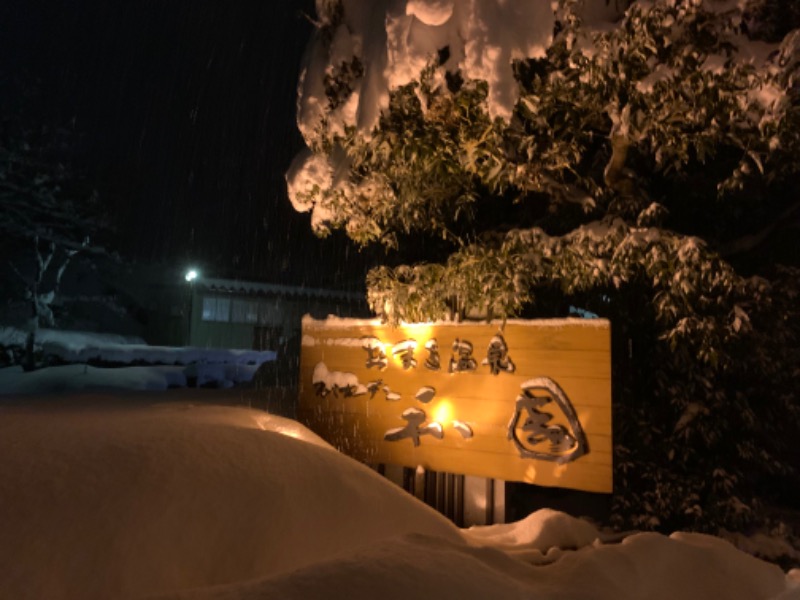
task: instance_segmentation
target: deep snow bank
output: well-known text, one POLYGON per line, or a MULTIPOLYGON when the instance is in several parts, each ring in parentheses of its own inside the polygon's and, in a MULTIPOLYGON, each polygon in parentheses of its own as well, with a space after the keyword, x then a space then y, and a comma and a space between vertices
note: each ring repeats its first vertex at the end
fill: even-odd
POLYGON ((600 533, 590 524, 555 511, 541 510, 517 523, 458 531, 451 523, 371 471, 340 454, 297 422, 249 409, 172 403, 149 404, 145 396, 107 397, 0 403, 0 598, 52 600, 137 597, 149 593, 164 598, 235 600, 260 598, 346 600, 429 598, 463 600, 494 598, 595 599, 800 598, 800 571, 786 575, 777 567, 744 554, 722 539, 693 534, 634 534, 617 544, 602 544, 600 533))
POLYGON ((533 567, 492 548, 476 548, 429 536, 412 534, 399 539, 381 541, 367 549, 296 571, 260 581, 164 596, 161 600, 250 600, 279 598, 283 600, 407 600, 411 598, 435 598, 439 600, 531 599, 540 600, 613 600, 620 599, 677 600, 742 600, 799 598, 800 590, 787 582, 778 568, 743 554, 722 540, 699 535, 663 536, 656 534, 638 534, 617 545, 593 546, 567 553, 550 565, 533 567))
POLYGON ((114 403, 109 397, 107 405, 63 406, 63 402, 34 404, 30 407, 0 406, 0 598, 74 599, 118 598, 252 579, 303 566, 368 543, 409 532, 424 532, 455 541, 460 539, 457 529, 445 519, 365 467, 336 452, 297 423, 255 411, 238 408, 114 403))

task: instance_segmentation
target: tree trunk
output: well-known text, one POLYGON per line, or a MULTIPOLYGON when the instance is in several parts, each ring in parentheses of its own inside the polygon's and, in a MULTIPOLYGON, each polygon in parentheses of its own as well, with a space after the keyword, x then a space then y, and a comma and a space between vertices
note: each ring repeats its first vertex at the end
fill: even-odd
POLYGON ((32 315, 29 324, 29 329, 26 337, 25 348, 22 363, 23 371, 28 372, 32 371, 36 369, 35 351, 35 342, 39 327, 38 303, 35 293, 32 294, 31 303, 32 315))
POLYGON ((633 195, 633 183, 626 169, 626 164, 630 141, 623 135, 615 133, 611 137, 611 145, 612 153, 604 173, 604 181, 609 188, 623 196, 633 195))

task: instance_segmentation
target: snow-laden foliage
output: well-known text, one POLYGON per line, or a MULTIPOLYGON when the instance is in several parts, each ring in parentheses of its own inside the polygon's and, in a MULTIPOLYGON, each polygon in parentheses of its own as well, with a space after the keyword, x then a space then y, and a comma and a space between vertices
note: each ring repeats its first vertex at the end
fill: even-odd
MULTIPOLYGON (((431 262, 373 270, 367 278, 370 305, 388 321, 523 316, 562 316, 569 305, 580 306, 613 320, 616 513, 621 523, 657 527, 739 527, 757 518, 758 498, 783 485, 797 486, 797 383, 800 348, 797 269, 773 267, 768 241, 800 218, 796 194, 800 133, 797 77, 800 55, 797 11, 769 11, 770 1, 674 0, 609 4, 604 12, 575 0, 559 1, 551 41, 544 54, 510 59, 519 96, 508 119, 491 110, 494 81, 469 78, 462 49, 445 46, 430 54, 417 79, 390 89, 376 126, 367 129, 335 112, 363 91, 357 70, 326 71, 338 84, 314 123, 301 123, 311 151, 299 157, 288 176, 292 200, 299 209, 313 211, 312 225, 321 236, 339 227, 358 243, 378 242, 404 250, 430 235, 431 262)), ((325 27, 345 23, 351 3, 331 2, 315 46, 325 48, 325 27)))

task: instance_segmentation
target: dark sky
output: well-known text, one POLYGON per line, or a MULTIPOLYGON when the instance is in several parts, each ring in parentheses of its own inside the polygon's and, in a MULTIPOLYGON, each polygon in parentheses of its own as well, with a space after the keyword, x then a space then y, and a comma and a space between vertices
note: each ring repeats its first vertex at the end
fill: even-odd
POLYGON ((0 9, 0 44, 4 71, 22 71, 40 80, 40 91, 49 110, 64 122, 74 120, 77 130, 85 134, 85 169, 117 219, 119 249, 140 260, 182 265, 197 261, 209 275, 246 278, 294 284, 326 285, 351 281, 360 285, 366 259, 340 236, 322 242, 311 235, 308 216, 295 213, 287 199, 283 175, 302 143, 295 124, 296 85, 301 59, 313 27, 302 14, 313 15, 313 0, 137 0, 4 0, 0 9))

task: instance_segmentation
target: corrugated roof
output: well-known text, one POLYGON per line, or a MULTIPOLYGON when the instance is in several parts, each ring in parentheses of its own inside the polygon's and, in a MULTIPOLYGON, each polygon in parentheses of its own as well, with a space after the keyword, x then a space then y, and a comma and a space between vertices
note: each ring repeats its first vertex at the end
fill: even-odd
POLYGON ((252 295, 269 294, 293 297, 305 297, 364 302, 366 296, 358 293, 328 289, 265 283, 204 277, 196 281, 194 286, 212 291, 252 295))

